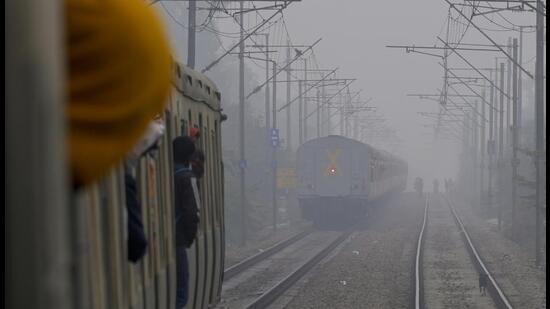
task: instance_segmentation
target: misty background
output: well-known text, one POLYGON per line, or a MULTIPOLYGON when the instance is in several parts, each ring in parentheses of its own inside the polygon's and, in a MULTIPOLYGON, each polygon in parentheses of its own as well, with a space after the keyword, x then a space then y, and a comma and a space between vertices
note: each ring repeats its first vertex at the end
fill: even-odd
MULTIPOLYGON (((395 131, 391 139, 383 136, 373 137, 364 141, 378 148, 387 150, 406 160, 409 165, 408 189, 412 189, 414 177, 424 177, 425 189, 431 190, 432 179, 454 178, 458 176, 462 142, 459 137, 443 133, 437 140, 434 135, 434 120, 418 113, 437 113, 441 110, 437 102, 406 95, 411 94, 439 94, 443 84, 443 71, 438 58, 385 47, 391 45, 441 46, 436 36, 446 39, 448 4, 441 0, 407 1, 380 1, 376 2, 357 0, 336 1, 322 0, 305 0, 291 4, 262 28, 261 33, 269 33, 271 44, 310 45, 318 39, 322 39, 307 56, 310 68, 334 69, 338 66, 337 78, 357 78, 349 88, 354 91, 361 90, 360 100, 372 99, 367 105, 377 107, 376 112, 362 112, 361 117, 381 117, 385 119, 384 128, 395 131)), ((250 224, 260 226, 269 218, 261 210, 269 194, 266 182, 270 173, 268 157, 269 150, 264 112, 264 88, 246 100, 245 119, 247 172, 247 201, 252 214, 257 209, 257 218, 250 224)), ((237 216, 236 196, 239 170, 238 143, 238 58, 235 53, 225 57, 205 74, 218 85, 222 94, 222 107, 228 118, 222 128, 226 181, 226 203, 228 221, 237 216)), ((197 5, 196 70, 202 70, 239 41, 238 16, 231 16, 239 7, 239 3, 227 3, 198 1, 197 5)), ((181 63, 187 63, 188 2, 163 1, 154 5, 163 17, 167 27, 175 58, 181 63)), ((518 33, 502 30, 515 25, 533 25, 535 13, 519 14, 504 12, 490 18, 476 15, 475 19, 498 44, 506 44, 509 37, 518 33)), ((283 145, 278 151, 279 167, 293 167, 294 151, 298 145, 297 106, 296 102, 291 106, 292 124, 292 142, 289 150, 286 139, 286 111, 279 112, 277 118, 283 145)), ((490 44, 488 40, 453 13, 456 20, 450 27, 449 40, 471 43, 490 44)), ((265 61, 245 59, 245 96, 265 80, 265 61)), ((529 134, 534 114, 532 90, 535 84, 524 75, 524 90, 523 115, 525 126, 525 144, 534 141, 534 133, 529 134)), ((534 73, 535 35, 532 29, 525 29, 523 59, 527 69, 534 73)), ((495 52, 464 52, 460 52, 478 67, 494 67, 495 52)), ((276 10, 261 10, 245 14, 243 28, 250 31, 273 14, 276 10)), ((286 84, 277 83, 277 107, 286 104, 286 84)), ((269 56, 282 67, 286 59, 286 48, 280 48, 269 56)), ((259 51, 247 45, 264 44, 264 36, 252 36, 246 43, 246 51, 259 51)), ((311 117, 308 124, 308 139, 315 137, 315 117, 311 117)), ((449 67, 468 67, 457 57, 450 57, 449 67)), ((298 94, 297 84, 292 83, 291 99, 298 94)), ((291 68, 303 69, 302 61, 296 61, 291 68)), ((287 210, 295 202, 286 194, 287 210)), ((263 3, 247 3, 246 7, 262 7, 263 3)), ((286 79, 286 72, 281 72, 276 78, 281 81, 286 79)), ((456 123, 455 132, 462 133, 462 123, 456 123)), ((332 125, 337 126, 340 116, 334 116, 332 125)), ((309 79, 319 78, 320 74, 310 73, 309 79)), ((293 79, 304 74, 298 71, 293 73, 293 79)), ((264 53, 250 54, 263 59, 264 53)), ((336 126, 332 134, 340 133, 336 126)), ((524 168, 532 171, 532 164, 524 168)), ((441 50, 429 52, 442 54, 441 50)))

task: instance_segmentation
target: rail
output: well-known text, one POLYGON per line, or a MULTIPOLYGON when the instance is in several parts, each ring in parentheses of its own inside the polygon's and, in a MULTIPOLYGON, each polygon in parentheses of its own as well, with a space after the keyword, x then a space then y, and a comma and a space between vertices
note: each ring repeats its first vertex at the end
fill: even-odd
POLYGON ((489 293, 494 301, 498 308, 512 309, 513 307, 508 299, 486 266, 474 245, 462 221, 456 212, 454 207, 453 202, 446 197, 444 197, 450 209, 457 224, 461 230, 461 234, 465 242, 466 242, 468 251, 477 269, 478 273, 484 272, 489 277, 490 281, 490 285, 488 289, 489 293))
POLYGON ((423 241, 425 228, 427 223, 427 212, 429 205, 428 199, 428 195, 426 193, 426 199, 422 226, 419 235, 417 243, 417 247, 415 261, 415 276, 414 287, 415 291, 414 304, 414 308, 417 309, 424 308, 423 297, 422 272, 421 270, 422 252, 423 241))
POLYGON ((291 288, 294 284, 330 253, 350 235, 354 231, 351 229, 343 233, 322 250, 307 261, 286 277, 266 292, 259 297, 246 307, 248 309, 256 309, 265 308, 271 304, 286 291, 291 288))
POLYGON ((224 270, 224 281, 226 281, 256 264, 264 260, 270 256, 278 252, 294 243, 312 233, 312 230, 306 230, 291 237, 285 240, 281 241, 265 250, 246 259, 224 270))

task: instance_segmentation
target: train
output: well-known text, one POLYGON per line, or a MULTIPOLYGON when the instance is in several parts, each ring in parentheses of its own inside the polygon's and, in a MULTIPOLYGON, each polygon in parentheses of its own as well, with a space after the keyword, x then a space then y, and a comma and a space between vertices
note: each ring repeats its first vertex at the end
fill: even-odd
POLYGON ((220 92, 214 82, 204 75, 177 62, 172 65, 172 89, 162 117, 167 127, 157 150, 142 157, 137 165, 135 174, 144 227, 148 242, 146 255, 137 263, 129 263, 128 258, 124 167, 122 161, 99 181, 76 191, 69 183, 65 151, 64 99, 58 90, 64 85, 61 62, 62 44, 55 40, 34 40, 45 24, 57 24, 55 10, 39 2, 19 5, 12 1, 8 10, 23 19, 12 18, 11 23, 28 22, 28 28, 9 35, 6 42, 42 46, 33 49, 52 51, 43 53, 27 52, 9 52, 6 58, 10 64, 7 69, 6 126, 6 266, 6 305, 10 308, 77 308, 94 309, 111 308, 132 309, 175 308, 176 290, 175 223, 172 141, 175 137, 188 134, 190 127, 199 127, 201 135, 196 144, 205 154, 205 173, 199 184, 201 197, 199 230, 193 246, 188 249, 189 275, 189 298, 186 308, 210 308, 220 302, 225 256, 224 192, 221 131, 222 123, 227 117, 222 113, 220 92), (49 79, 37 78, 45 72, 53 72, 49 79))
POLYGON ((330 135, 310 140, 298 147, 296 156, 297 196, 303 218, 313 222, 316 227, 326 227, 331 226, 338 222, 347 224, 366 214, 369 206, 379 199, 392 193, 406 190, 408 167, 407 162, 385 151, 377 149, 365 143, 339 135, 330 135))
POLYGON ((124 217, 123 171, 119 168, 104 180, 88 189, 80 198, 81 207, 86 208, 84 238, 88 246, 86 257, 90 264, 84 274, 90 282, 83 301, 92 304, 91 308, 174 308, 176 288, 175 231, 172 141, 175 137, 188 134, 191 127, 198 127, 201 133, 197 147, 205 153, 205 175, 199 182, 201 206, 201 218, 196 239, 187 252, 189 268, 189 298, 186 308, 208 308, 218 303, 220 299, 224 264, 225 234, 224 236, 223 171, 220 125, 225 118, 220 106, 221 96, 215 84, 204 75, 174 61, 173 70, 173 89, 163 118, 166 124, 166 131, 161 141, 157 154, 147 155, 141 158, 135 175, 140 195, 142 218, 148 241, 147 255, 135 265, 126 261, 126 244, 123 231, 126 224, 124 217), (114 293, 107 293, 107 287, 117 287, 114 293))

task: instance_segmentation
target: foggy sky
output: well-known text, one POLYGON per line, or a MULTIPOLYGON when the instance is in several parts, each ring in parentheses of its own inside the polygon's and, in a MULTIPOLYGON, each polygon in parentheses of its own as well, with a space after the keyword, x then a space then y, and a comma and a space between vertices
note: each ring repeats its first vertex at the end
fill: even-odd
MULTIPOLYGON (((436 36, 445 37, 445 23, 449 6, 442 0, 402 1, 324 0, 305 0, 290 5, 283 13, 293 44, 310 44, 319 38, 323 39, 315 48, 316 57, 323 68, 339 68, 338 77, 358 78, 351 90, 363 89, 361 99, 374 98, 369 105, 377 106, 379 113, 388 119, 386 124, 393 129, 404 142, 399 154, 409 162, 409 177, 423 176, 430 182, 432 177, 456 177, 461 143, 456 140, 445 140, 433 145, 433 129, 422 126, 434 122, 421 116, 417 112, 437 112, 439 108, 436 102, 406 96, 410 93, 438 93, 437 89, 441 89, 443 71, 436 58, 417 54, 406 54, 404 50, 386 48, 385 45, 434 45, 438 43, 436 36)), ((186 30, 169 22, 173 44, 177 47, 180 61, 186 58, 186 30)), ((477 54, 463 52, 476 66, 493 66, 495 53, 477 54)), ((503 14, 515 23, 524 25, 534 23, 534 13, 514 14, 503 14)), ((476 29, 470 28, 462 42, 490 44, 476 29)), ((534 34, 525 34, 524 61, 534 56, 534 34)), ((230 18, 214 21, 220 30, 237 33, 238 29, 230 18)), ((516 32, 486 32, 503 45, 516 32)), ((264 80, 263 70, 256 66, 256 76, 246 76, 260 83, 264 80)), ((180 21, 187 22, 186 4, 180 4, 180 21)), ((452 57, 450 66, 467 67, 458 57, 452 57)), ((232 46, 238 39, 220 38, 226 48, 232 46)), ((489 28, 497 27, 478 17, 474 22, 489 28)), ((215 59, 205 59, 198 53, 197 63, 203 66, 215 59)), ((251 17, 245 20, 245 29, 260 21, 251 17)), ((237 70, 237 56, 228 56, 227 62, 235 63, 235 74, 237 70)), ((283 84, 279 88, 279 99, 284 100, 283 84)), ((259 115, 262 107, 251 106, 249 110, 255 110, 259 115)), ((166 7, 176 7, 176 4, 166 2, 166 7)), ((496 21, 506 25, 506 21, 495 17, 496 21)), ((202 31, 197 38, 199 42, 201 35, 212 35, 202 31)), ((262 12, 262 17, 270 16, 271 12, 262 12)), ((257 94, 255 100, 261 100, 263 94, 257 94)), ((284 52, 275 58, 284 59, 284 52)), ((237 100, 226 96, 226 100, 237 100)), ((533 62, 527 66, 533 67, 533 62)))

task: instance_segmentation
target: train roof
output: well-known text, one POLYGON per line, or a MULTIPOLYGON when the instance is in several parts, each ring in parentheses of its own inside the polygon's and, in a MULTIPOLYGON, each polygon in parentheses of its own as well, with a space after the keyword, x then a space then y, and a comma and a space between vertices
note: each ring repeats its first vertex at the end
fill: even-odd
POLYGON ((218 88, 212 80, 211 80, 205 75, 182 64, 174 61, 173 70, 173 76, 174 74, 173 82, 175 87, 178 92, 194 101, 202 102, 209 106, 212 109, 216 111, 221 111, 221 94, 218 88))
POLYGON ((378 149, 368 144, 361 142, 357 140, 338 135, 331 135, 323 137, 317 138, 308 141, 302 144, 299 148, 299 150, 304 147, 312 146, 318 144, 322 143, 327 140, 332 140, 336 139, 352 144, 356 146, 363 147, 367 148, 369 152, 377 154, 381 157, 400 162, 401 163, 407 165, 406 161, 384 150, 378 149))

